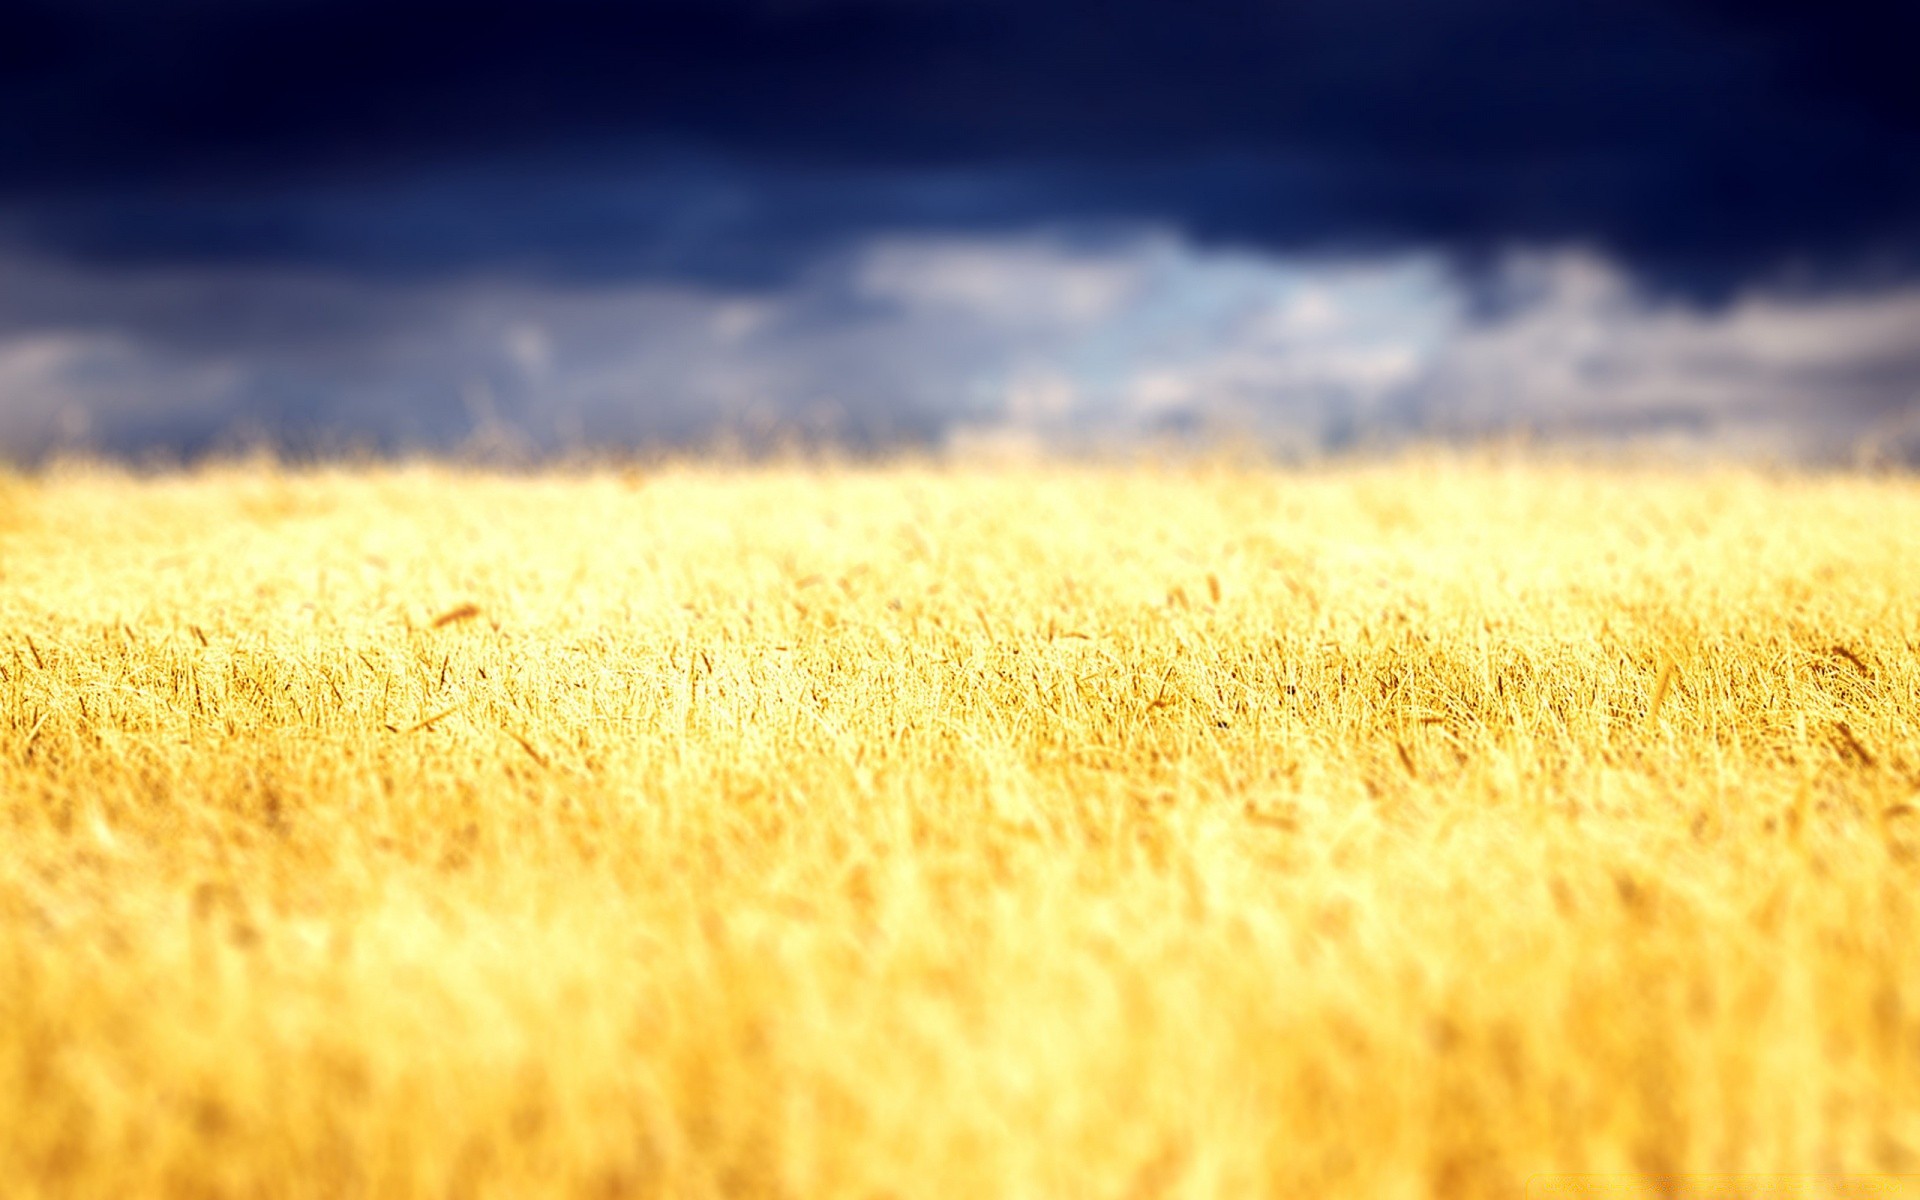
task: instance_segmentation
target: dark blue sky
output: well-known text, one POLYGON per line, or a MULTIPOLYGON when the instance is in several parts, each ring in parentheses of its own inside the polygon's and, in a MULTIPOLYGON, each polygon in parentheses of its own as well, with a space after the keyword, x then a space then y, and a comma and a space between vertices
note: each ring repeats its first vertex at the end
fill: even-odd
MULTIPOLYGON (((1045 238, 1088 254, 1152 230, 1205 253, 1326 262, 1428 255, 1480 301, 1513 296, 1497 265, 1516 252, 1573 248, 1602 258, 1644 297, 1723 305, 1759 287, 1843 292, 1903 286, 1920 260, 1920 7, 1844 0, 1219 0, 1063 2, 1032 0, 557 0, 520 4, 439 0, 53 0, 0 3, 0 268, 17 276, 0 294, 0 334, 108 332, 180 359, 211 345, 285 366, 287 344, 335 344, 333 360, 231 403, 266 415, 328 411, 333 393, 378 383, 378 347, 354 329, 434 291, 484 284, 570 291, 664 286, 777 297, 883 238, 1045 238), (307 309, 284 297, 291 279, 326 278, 358 298, 307 309), (128 300, 158 277, 176 281, 179 303, 128 300), (229 298, 208 306, 209 278, 229 298)), ((809 320, 860 320, 864 300, 850 293, 814 304, 809 320)))
POLYGON ((438 272, 496 263, 575 276, 669 271, 753 277, 786 269, 824 243, 884 227, 994 227, 1043 219, 1152 218, 1206 238, 1281 249, 1430 245, 1473 253, 1516 239, 1582 238, 1652 272, 1711 279, 1791 267, 1883 265, 1920 247, 1920 8, 1899 4, 1587 0, 1102 0, 687 0, 680 2, 325 0, 53 1, 0 8, 0 195, 13 239, 97 261, 310 260, 372 272, 438 272))

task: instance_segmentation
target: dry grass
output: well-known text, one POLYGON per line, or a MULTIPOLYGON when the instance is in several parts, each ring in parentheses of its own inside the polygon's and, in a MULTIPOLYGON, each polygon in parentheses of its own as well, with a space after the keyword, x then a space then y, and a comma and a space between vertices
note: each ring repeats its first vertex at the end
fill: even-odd
POLYGON ((8 1196, 1510 1196, 1536 1172, 1920 1172, 1920 487, 1912 481, 1417 462, 1288 474, 1233 470, 705 470, 510 479, 432 469, 292 474, 240 469, 146 480, 81 469, 0 484, 0 1179, 8 1196))

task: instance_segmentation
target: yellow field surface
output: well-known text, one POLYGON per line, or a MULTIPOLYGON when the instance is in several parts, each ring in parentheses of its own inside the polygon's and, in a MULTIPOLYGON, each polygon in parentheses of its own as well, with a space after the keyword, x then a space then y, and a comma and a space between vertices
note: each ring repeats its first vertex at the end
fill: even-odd
POLYGON ((1289 471, 1232 467, 666 467, 514 476, 431 466, 298 471, 245 465, 151 478, 76 466, 0 483, 0 1193, 10 1197, 1323 1197, 1907 1194, 1920 1165, 1920 480, 1420 459, 1289 471))

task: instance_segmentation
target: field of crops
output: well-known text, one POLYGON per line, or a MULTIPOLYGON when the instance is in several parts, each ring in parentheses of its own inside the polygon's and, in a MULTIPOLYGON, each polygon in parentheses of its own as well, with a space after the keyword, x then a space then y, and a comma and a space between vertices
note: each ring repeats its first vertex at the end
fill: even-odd
POLYGON ((73 466, 0 482, 0 1192, 13 1197, 1396 1197, 1548 1195, 1571 1172, 1639 1198, 1654 1178, 1920 1173, 1920 482, 1913 478, 1558 465, 1441 458, 1287 471, 1239 466, 659 467, 513 475, 428 466, 295 471, 252 465, 152 476, 73 466))

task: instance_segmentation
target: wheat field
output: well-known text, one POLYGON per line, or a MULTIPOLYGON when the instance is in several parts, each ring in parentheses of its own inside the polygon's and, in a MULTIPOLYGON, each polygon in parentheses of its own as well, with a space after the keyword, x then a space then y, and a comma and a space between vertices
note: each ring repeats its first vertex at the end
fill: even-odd
POLYGON ((505 473, 442 465, 289 469, 246 463, 155 475, 77 464, 0 480, 0 1192, 13 1197, 1356 1197, 1759 1194, 1737 1180, 1788 1180, 1770 1195, 1920 1194, 1920 1038, 1920 488, 1914 477, 1534 463, 1486 455, 1344 465, 660 466, 505 473))

